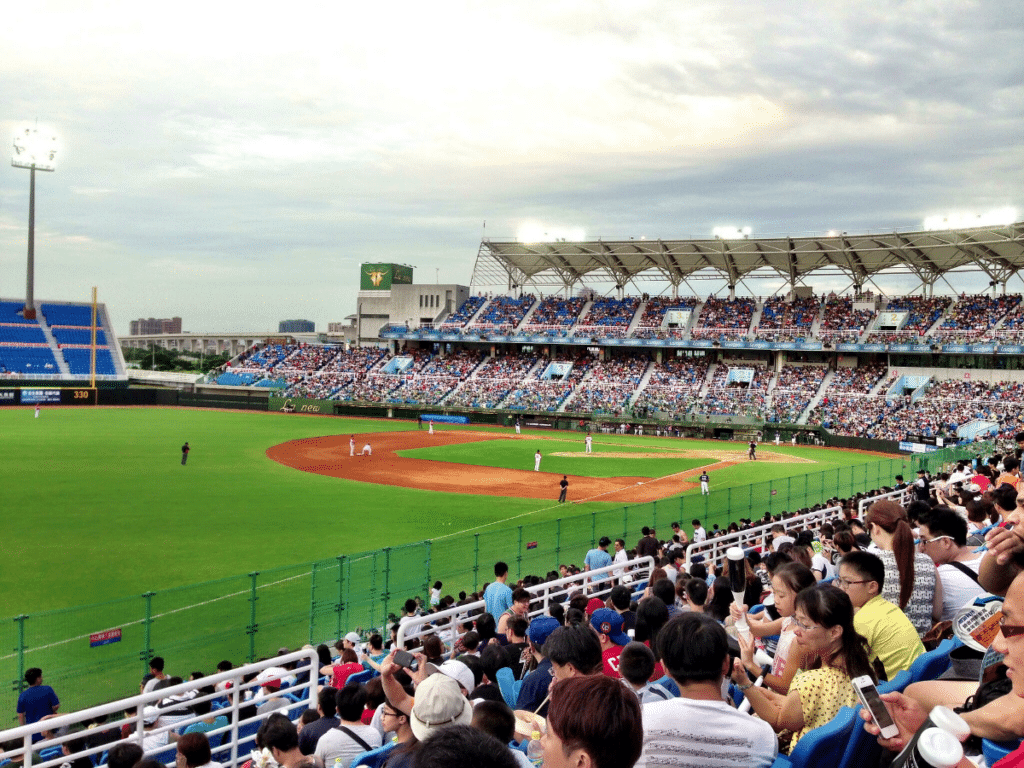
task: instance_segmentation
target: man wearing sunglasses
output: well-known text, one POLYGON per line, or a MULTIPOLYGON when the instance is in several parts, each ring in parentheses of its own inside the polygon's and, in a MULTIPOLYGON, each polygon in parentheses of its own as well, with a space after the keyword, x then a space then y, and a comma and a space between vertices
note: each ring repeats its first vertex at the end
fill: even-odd
POLYGON ((983 553, 976 553, 973 548, 967 546, 967 522, 958 514, 947 507, 938 506, 932 509, 920 522, 918 547, 936 563, 938 576, 942 583, 943 606, 941 620, 951 621, 959 609, 986 593, 978 581, 978 573, 983 553))
MULTIPOLYGON (((993 641, 992 649, 1006 655, 1003 660, 1013 685, 1011 693, 973 711, 962 712, 961 715, 971 728, 972 735, 996 741, 1003 741, 1020 738, 1019 728, 1024 705, 1024 612, 1024 573, 1014 579, 1006 593, 1000 632, 993 641)), ((915 700, 903 694, 893 692, 881 695, 900 731, 898 736, 891 739, 878 738, 879 744, 888 750, 899 751, 925 722, 927 711, 915 700)), ((1024 768, 1024 745, 997 762, 992 768, 1024 768)), ((878 729, 864 710, 860 715, 865 721, 865 731, 878 735, 878 729)))

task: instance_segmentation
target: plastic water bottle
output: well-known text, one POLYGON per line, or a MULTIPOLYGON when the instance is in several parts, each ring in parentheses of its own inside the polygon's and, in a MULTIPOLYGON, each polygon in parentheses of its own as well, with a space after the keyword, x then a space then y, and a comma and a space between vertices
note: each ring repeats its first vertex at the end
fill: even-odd
POLYGON ((531 736, 531 739, 528 744, 526 754, 528 759, 532 765, 540 767, 543 763, 543 747, 540 740, 542 735, 538 730, 534 730, 531 736))

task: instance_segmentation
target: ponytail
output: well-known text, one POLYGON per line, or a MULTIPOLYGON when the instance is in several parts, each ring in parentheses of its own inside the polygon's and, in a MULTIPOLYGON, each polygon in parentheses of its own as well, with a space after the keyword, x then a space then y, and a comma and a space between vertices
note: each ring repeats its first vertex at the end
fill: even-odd
POLYGON ((899 574, 899 605, 901 609, 905 608, 913 592, 915 577, 915 557, 914 536, 909 524, 905 510, 899 505, 891 501, 880 501, 872 504, 865 517, 866 525, 876 524, 893 536, 893 552, 899 574))

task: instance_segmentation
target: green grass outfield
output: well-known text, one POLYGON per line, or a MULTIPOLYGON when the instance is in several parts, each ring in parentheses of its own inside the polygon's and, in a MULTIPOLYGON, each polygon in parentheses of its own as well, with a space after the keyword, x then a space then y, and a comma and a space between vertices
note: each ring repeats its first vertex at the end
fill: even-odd
MULTIPOLYGON (((0 429, 6 449, 0 467, 4 529, 0 552, 7 566, 0 571, 0 617, 70 606, 348 553, 425 539, 485 525, 501 527, 504 519, 515 517, 521 522, 567 516, 567 510, 536 499, 494 498, 386 487, 299 472, 266 459, 266 448, 288 440, 319 435, 410 430, 410 422, 182 409, 50 409, 34 420, 30 409, 0 409, 0 429), (180 445, 187 439, 193 447, 187 467, 180 466, 180 445)), ((814 459, 812 464, 745 463, 714 472, 714 492, 745 484, 877 460, 874 456, 854 452, 766 445, 762 448, 814 459)), ((700 460, 675 458, 602 461, 546 456, 543 471, 594 476, 661 476, 702 465, 700 460)), ((417 457, 472 464, 532 468, 532 444, 525 452, 523 441, 496 441, 406 452, 417 457)), ((723 443, 597 434, 595 451, 655 450, 661 447, 722 447, 723 443)), ((579 438, 540 443, 545 452, 583 450, 579 438)), ((592 503, 573 508, 578 513, 623 505, 618 503, 592 503)))
MULTIPOLYGON (((568 528, 576 515, 587 527, 571 540, 580 562, 590 539, 590 511, 622 509, 622 503, 586 503, 568 507, 541 500, 450 494, 374 485, 299 472, 268 460, 264 453, 270 446, 293 439, 323 435, 411 430, 415 423, 273 413, 229 412, 197 409, 45 408, 38 420, 28 408, 0 408, 0 430, 5 448, 0 466, 3 535, 0 539, 0 618, 128 598, 135 613, 141 593, 174 589, 176 605, 202 604, 212 588, 191 593, 189 585, 225 578, 223 591, 240 595, 238 610, 244 610, 246 579, 228 578, 328 558, 473 531, 500 538, 520 524, 568 528), (180 466, 180 446, 187 439, 192 447, 187 467, 180 466)), ((653 451, 684 446, 743 449, 742 444, 596 434, 594 459, 548 456, 551 451, 582 451, 582 436, 538 431, 537 436, 567 439, 544 443, 544 472, 599 476, 663 476, 702 465, 703 461, 686 458, 600 460, 600 451, 653 451)), ((878 461, 879 457, 855 452, 764 444, 763 448, 813 460, 795 464, 745 463, 712 472, 715 495, 753 483, 878 461)), ((527 441, 496 441, 414 451, 419 458, 532 469, 532 444, 527 441)), ((58 633, 77 638, 78 624, 62 615, 26 622, 33 631, 25 644, 39 654, 58 633)), ((193 618, 196 631, 227 639, 244 633, 244 626, 216 626, 227 609, 216 603, 207 618, 193 618)), ((431 575, 466 565, 471 553, 437 544, 430 566, 431 575)), ((302 583, 296 566, 295 590, 279 597, 300 619, 311 614, 309 579, 302 583)), ((10 680, 11 649, 19 644, 9 621, 0 630, 0 675, 10 680)), ((129 609, 118 604, 101 611, 83 630, 131 624, 119 616, 129 609)), ((74 641, 80 661, 102 669, 101 649, 89 650, 87 635, 74 641)), ((38 665, 45 668, 69 660, 64 645, 38 665)), ((447 582, 445 592, 472 589, 474 584, 447 582)), ((40 658, 28 653, 23 661, 30 667, 40 658)), ((274 604, 268 593, 260 607, 265 611, 274 604)), ((264 612, 259 631, 269 629, 264 612)), ((128 628, 122 650, 129 650, 128 628)))

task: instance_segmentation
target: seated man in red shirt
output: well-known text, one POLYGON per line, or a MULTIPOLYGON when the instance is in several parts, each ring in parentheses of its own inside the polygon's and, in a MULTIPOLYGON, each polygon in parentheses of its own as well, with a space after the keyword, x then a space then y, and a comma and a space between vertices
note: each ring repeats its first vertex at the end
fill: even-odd
POLYGON ((591 626, 597 633, 601 643, 602 657, 602 670, 605 675, 615 678, 622 678, 619 669, 619 659, 623 646, 629 643, 629 637, 623 630, 623 616, 616 611, 606 608, 602 608, 593 613, 590 620, 591 626))

